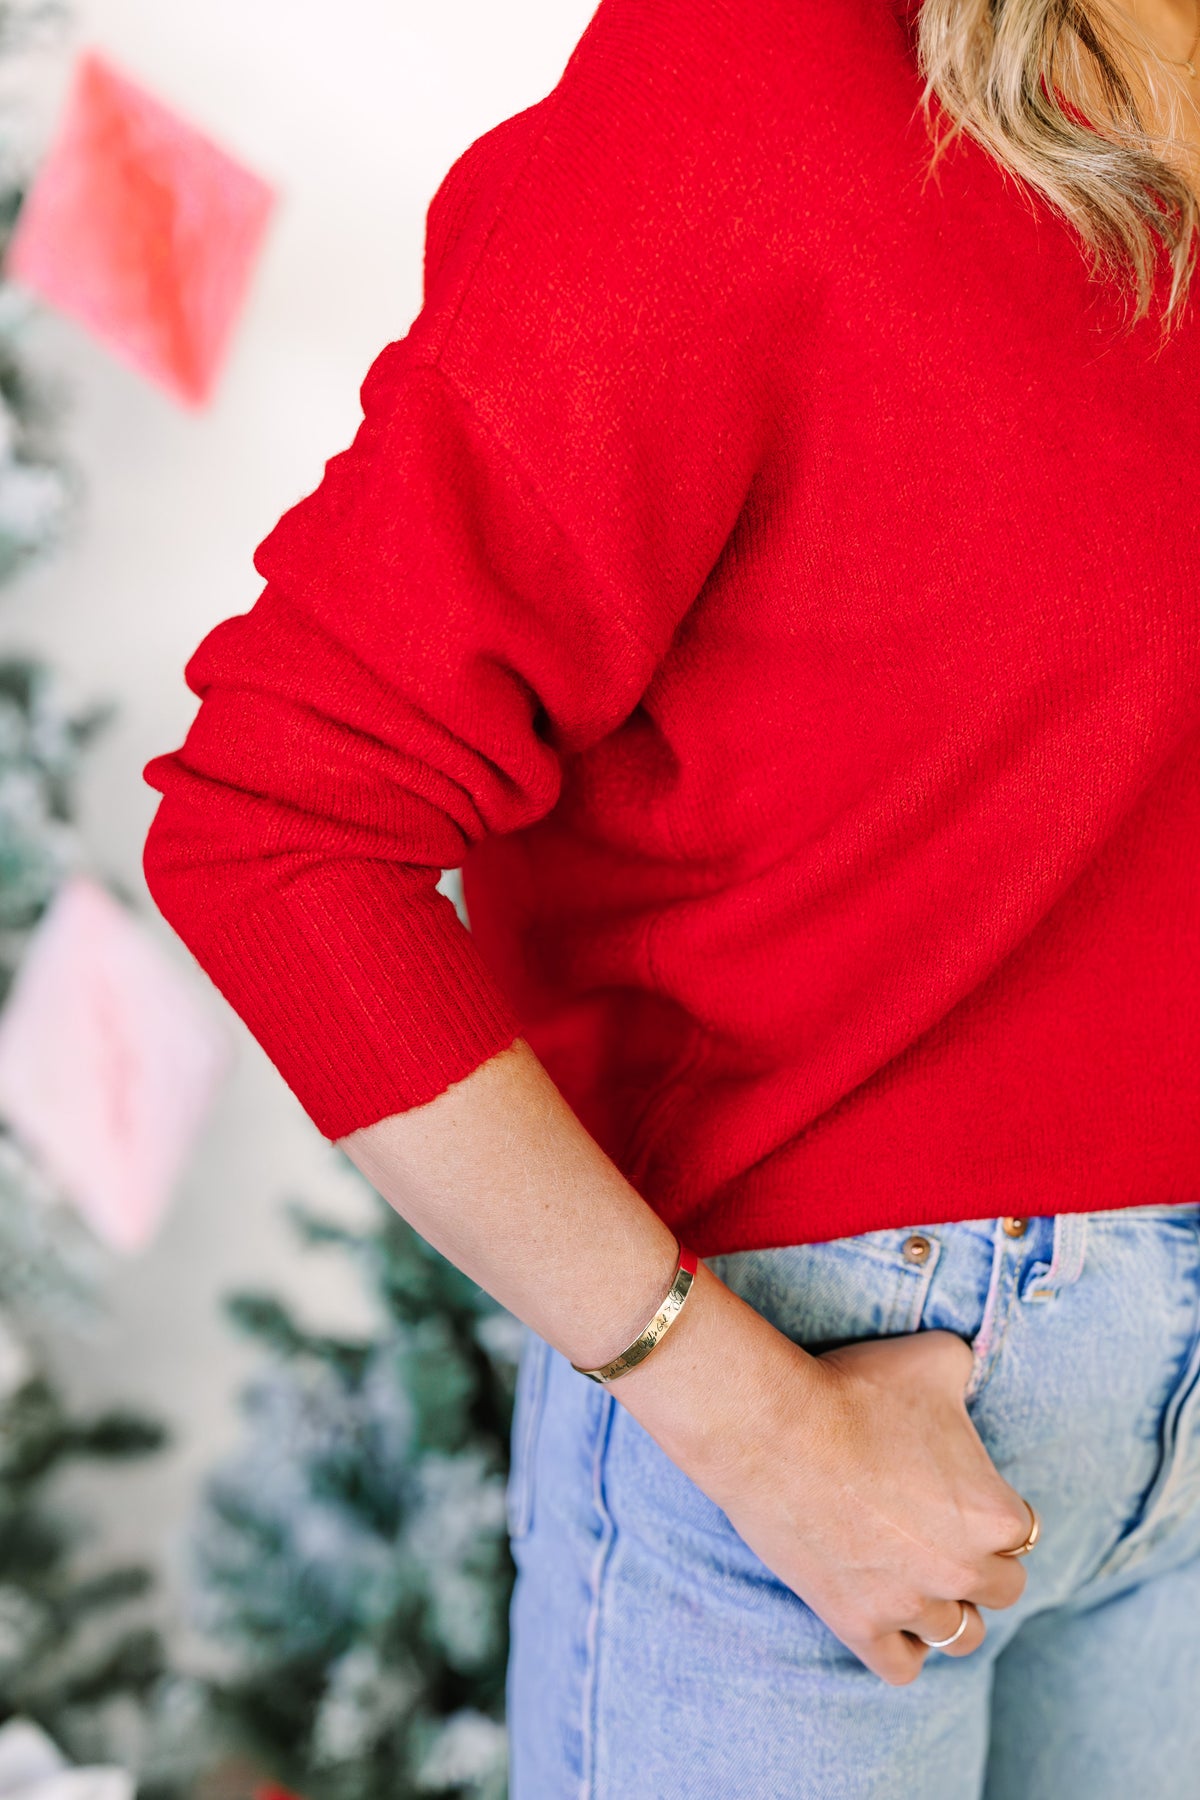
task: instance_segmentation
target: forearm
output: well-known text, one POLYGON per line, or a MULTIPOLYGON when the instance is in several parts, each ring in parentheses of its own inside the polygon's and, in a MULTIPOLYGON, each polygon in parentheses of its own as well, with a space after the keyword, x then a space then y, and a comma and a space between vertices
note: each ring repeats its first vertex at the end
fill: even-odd
MULTIPOLYGON (((523 1039, 426 1104, 384 1119, 340 1140, 342 1147, 382 1195, 437 1249, 574 1363, 595 1368, 622 1350, 651 1316, 667 1291, 676 1262, 676 1238, 591 1137, 523 1039)), ((764 1368, 778 1369, 778 1333, 702 1265, 681 1316, 649 1358, 613 1383, 613 1390, 659 1440, 699 1463, 715 1460, 734 1422, 747 1423, 764 1396, 754 1368, 761 1349, 764 1368), (738 1356, 727 1353, 736 1336, 738 1356)), ((798 1363, 813 1363, 797 1349, 798 1363)))

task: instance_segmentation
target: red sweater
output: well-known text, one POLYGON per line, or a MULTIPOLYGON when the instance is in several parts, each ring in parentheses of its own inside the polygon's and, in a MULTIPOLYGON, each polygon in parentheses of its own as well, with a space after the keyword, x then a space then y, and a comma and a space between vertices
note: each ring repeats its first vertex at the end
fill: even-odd
POLYGON ((145 767, 162 798, 144 849, 155 902, 329 1139, 429 1100, 522 1034, 592 1134, 662 1217, 703 1255, 944 1219, 1194 1200, 1200 1192, 1200 334, 1193 314, 1159 352, 1158 315, 1125 331, 1122 294, 1092 278, 1072 230, 965 141, 930 182, 914 55, 900 0, 602 0, 553 92, 468 147, 430 203, 422 311, 366 372, 358 433, 257 547, 258 599, 208 632, 185 668, 200 705, 182 746, 145 767), (469 931, 436 883, 462 866, 469 931))

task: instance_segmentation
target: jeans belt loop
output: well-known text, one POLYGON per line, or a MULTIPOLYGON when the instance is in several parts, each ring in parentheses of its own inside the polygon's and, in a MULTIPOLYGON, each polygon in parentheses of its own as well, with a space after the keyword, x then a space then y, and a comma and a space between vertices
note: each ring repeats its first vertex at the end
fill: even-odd
POLYGON ((1045 1274, 1037 1283, 1039 1290, 1049 1290, 1056 1295, 1063 1287, 1077 1282, 1083 1271, 1087 1241, 1087 1215, 1083 1213, 1060 1213, 1054 1215, 1051 1263, 1045 1274))

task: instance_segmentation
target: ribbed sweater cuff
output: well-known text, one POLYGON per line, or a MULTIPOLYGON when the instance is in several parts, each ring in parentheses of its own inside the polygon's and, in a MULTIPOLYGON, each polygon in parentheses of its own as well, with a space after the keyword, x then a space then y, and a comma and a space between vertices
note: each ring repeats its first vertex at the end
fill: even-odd
MULTIPOLYGON (((214 896, 209 883, 200 902, 192 895, 185 909, 189 946, 322 1133, 331 1140, 432 1099, 518 1037, 521 1023, 447 895, 428 887, 414 893, 412 874, 379 862, 330 862, 303 872, 247 908, 225 914, 207 904, 214 896)), ((169 921, 172 911, 170 878, 156 884, 154 899, 169 921)))

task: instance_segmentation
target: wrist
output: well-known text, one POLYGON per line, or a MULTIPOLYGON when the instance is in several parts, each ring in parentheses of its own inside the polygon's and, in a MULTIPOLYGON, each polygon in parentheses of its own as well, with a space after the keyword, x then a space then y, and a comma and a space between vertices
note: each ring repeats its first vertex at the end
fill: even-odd
POLYGON ((822 1362, 796 1346, 700 1262, 686 1303, 671 1327, 646 1360, 610 1383, 613 1393, 679 1466, 711 1491, 724 1474, 768 1453, 780 1419, 786 1417, 791 1431, 811 1417, 815 1431, 828 1384, 822 1362))
POLYGON ((638 1367, 651 1355, 678 1320, 690 1294, 698 1264, 697 1254, 679 1243, 675 1257, 670 1285, 663 1299, 641 1329, 615 1356, 596 1366, 573 1362, 574 1369, 605 1385, 638 1367))
MULTIPOLYGON (((577 1370, 583 1372, 604 1367, 624 1353, 662 1306, 678 1269, 679 1246, 673 1234, 660 1226, 652 1243, 630 1248, 628 1269, 606 1262, 602 1279, 591 1283, 580 1294, 572 1294, 573 1310, 569 1331, 555 1332, 552 1340, 577 1370)), ((658 1343, 652 1354, 657 1354, 663 1344, 658 1343)))

